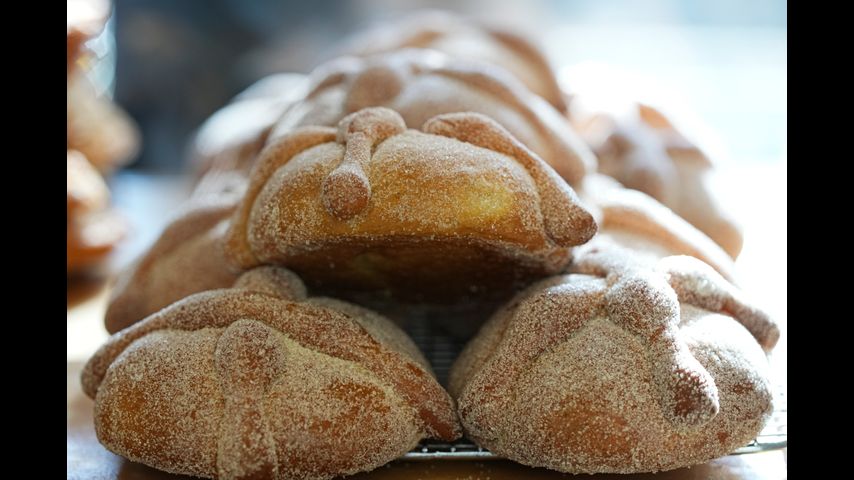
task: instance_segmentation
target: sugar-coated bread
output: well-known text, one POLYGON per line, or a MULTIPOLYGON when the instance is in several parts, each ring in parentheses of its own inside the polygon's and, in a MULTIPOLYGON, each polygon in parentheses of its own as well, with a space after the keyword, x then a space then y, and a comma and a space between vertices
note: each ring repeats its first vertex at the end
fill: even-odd
POLYGON ((511 291, 521 282, 563 270, 570 260, 570 247, 588 241, 597 228, 590 214, 580 206, 574 192, 551 168, 491 119, 479 114, 463 113, 438 116, 426 122, 421 130, 408 130, 399 114, 386 108, 369 108, 349 115, 336 128, 306 126, 276 140, 262 152, 246 193, 234 217, 228 233, 226 253, 236 267, 245 268, 265 264, 278 264, 294 270, 313 287, 352 290, 386 291, 404 297, 447 299, 480 291, 491 293, 511 291))
POLYGON ((185 297, 202 291, 232 286, 240 271, 232 268, 225 259, 223 240, 231 216, 236 206, 236 196, 209 195, 191 200, 166 227, 154 244, 120 274, 112 291, 105 317, 105 327, 112 334, 185 297))
POLYGON ((387 107, 399 113, 408 127, 419 129, 432 117, 445 113, 474 112, 488 116, 500 124, 526 146, 535 152, 572 185, 577 185, 587 172, 595 170, 595 157, 564 116, 500 67, 489 63, 464 60, 435 51, 420 49, 406 49, 360 57, 351 56, 338 58, 316 68, 310 77, 311 88, 305 99, 294 103, 282 116, 270 135, 273 139, 301 126, 314 125, 334 126, 347 115, 367 107, 387 107))
POLYGON ((452 441, 461 435, 452 400, 437 382, 411 340, 386 319, 370 311, 332 299, 304 298, 304 288, 292 272, 274 267, 262 267, 243 274, 232 288, 193 294, 113 336, 86 364, 81 378, 85 393, 95 400, 95 426, 99 441, 116 454, 170 472, 219 479, 269 478, 274 479, 324 479, 373 469, 409 451, 424 437, 452 441))
POLYGON ((599 226, 598 234, 579 250, 617 246, 632 250, 636 262, 644 260, 652 267, 662 258, 675 255, 689 255, 704 261, 729 280, 733 281, 735 266, 729 254, 710 238, 667 207, 641 191, 625 188, 610 177, 599 174, 587 175, 577 193, 593 214, 599 226))
POLYGON ((574 123, 597 155, 599 171, 615 178, 627 187, 645 192, 671 209, 720 245, 734 259, 741 251, 743 240, 741 230, 730 214, 723 209, 709 185, 712 163, 706 155, 680 132, 664 114, 652 107, 642 104, 635 104, 625 112, 587 111, 575 106, 583 103, 574 101, 572 110, 574 123))
POLYGON ((635 264, 631 251, 613 248, 587 251, 573 265, 573 274, 551 278, 531 286, 495 314, 465 349, 451 370, 450 385, 467 436, 492 452, 528 465, 575 473, 627 473, 668 470, 704 462, 745 445, 759 433, 773 408, 764 349, 771 350, 780 335, 777 326, 730 284, 700 260, 685 256, 667 257, 650 269, 645 262, 635 264))

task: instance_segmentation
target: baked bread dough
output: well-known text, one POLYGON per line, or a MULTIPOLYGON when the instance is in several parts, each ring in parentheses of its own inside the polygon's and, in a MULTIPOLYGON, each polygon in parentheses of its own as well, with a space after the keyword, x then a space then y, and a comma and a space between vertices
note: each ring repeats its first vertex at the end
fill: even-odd
POLYGON ((575 193, 553 170, 494 121, 480 114, 462 113, 437 116, 425 123, 421 131, 407 130, 402 118, 392 110, 372 107, 352 114, 341 121, 338 128, 308 127, 297 129, 266 147, 252 175, 249 187, 228 230, 226 252, 235 265, 244 269, 263 264, 278 264, 294 270, 310 285, 324 290, 389 292, 394 297, 428 301, 457 299, 466 294, 503 295, 533 278, 560 272, 570 261, 570 247, 588 241, 597 229, 591 215, 579 205, 575 193))
POLYGON ((530 287, 496 313, 464 350, 451 370, 449 390, 457 401, 460 418, 468 437, 495 453, 521 463, 574 473, 628 473, 668 470, 700 463, 726 454, 750 441, 761 429, 774 408, 763 348, 770 351, 780 335, 776 324, 701 260, 686 256, 666 257, 654 269, 633 261, 632 251, 613 248, 586 252, 573 265, 572 274, 550 278, 530 287))
POLYGON ((708 184, 712 169, 712 162, 697 146, 680 133, 665 115, 650 106, 638 103, 623 112, 583 111, 583 97, 573 102, 572 119, 597 156, 599 171, 615 178, 627 187, 645 192, 671 209, 720 245, 733 259, 741 252, 743 238, 740 227, 720 205, 708 184))
POLYGON ((632 250, 635 261, 644 261, 652 268, 664 257, 676 255, 689 255, 704 261, 730 281, 734 281, 735 267, 733 260, 718 244, 667 207, 645 193, 624 187, 610 177, 598 173, 586 176, 578 193, 596 219, 599 229, 598 233, 591 241, 580 247, 580 251, 617 246, 632 250))
POLYGON ((69 76, 67 98, 67 149, 80 151, 101 173, 108 173, 129 161, 136 154, 140 141, 138 132, 133 122, 125 112, 108 98, 98 96, 94 87, 83 73, 77 72, 69 76))
POLYGON ((70 74, 76 61, 84 50, 83 46, 85 42, 102 31, 110 13, 110 2, 106 0, 67 0, 67 74, 70 74))
POLYGON ((179 301, 115 335, 89 360, 82 374, 83 391, 95 401, 95 426, 99 442, 115 453, 168 472, 212 478, 324 479, 370 470, 406 453, 425 437, 451 441, 461 436, 452 400, 435 379, 411 340, 388 320, 368 310, 333 299, 304 298, 304 287, 291 272, 273 267, 263 267, 243 274, 233 288, 201 292, 179 301))
POLYGON ((277 124, 270 136, 276 138, 301 126, 317 125, 334 126, 347 115, 364 108, 382 106, 397 111, 410 128, 420 129, 428 119, 440 114, 463 112, 473 112, 486 115, 501 125, 526 146, 535 152, 573 186, 578 185, 586 172, 596 170, 596 158, 564 117, 549 104, 529 91, 513 76, 499 67, 488 63, 459 59, 432 50, 405 49, 358 58, 352 56, 338 58, 318 67, 310 77, 311 88, 305 99, 292 105, 277 124))

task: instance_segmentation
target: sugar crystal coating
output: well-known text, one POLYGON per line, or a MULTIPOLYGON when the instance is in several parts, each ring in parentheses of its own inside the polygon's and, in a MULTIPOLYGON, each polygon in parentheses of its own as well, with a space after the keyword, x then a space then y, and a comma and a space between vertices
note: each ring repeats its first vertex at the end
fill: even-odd
POLYGON ((305 289, 294 274, 270 266, 245 272, 234 288, 200 292, 176 303, 113 336, 88 362, 82 374, 83 391, 96 400, 95 421, 99 440, 113 452, 167 471, 213 478, 327 478, 373 469, 405 453, 424 437, 452 440, 461 435, 452 400, 436 381, 408 337, 386 319, 367 310, 330 299, 305 299, 305 289))
POLYGON ((342 119, 337 129, 302 127, 272 142, 262 154, 227 234, 226 253, 236 267, 247 268, 263 264, 282 265, 295 271, 314 288, 339 295, 361 290, 387 292, 399 297, 422 296, 437 301, 450 301, 478 291, 481 297, 501 295, 534 278, 561 271, 570 261, 570 247, 586 242, 596 231, 596 225, 573 191, 550 167, 490 118, 474 113, 443 114, 427 121, 420 131, 406 129, 399 114, 386 108, 365 108, 342 119))
POLYGON ((497 312, 465 349, 452 368, 449 389, 456 400, 466 435, 495 453, 532 466, 542 466, 566 472, 621 473, 667 470, 700 463, 725 454, 751 440, 761 429, 773 408, 763 348, 771 349, 779 333, 774 322, 734 292, 734 287, 697 259, 685 256, 664 258, 656 269, 636 259, 630 250, 600 248, 582 253, 572 267, 573 274, 550 278, 530 287, 497 312))

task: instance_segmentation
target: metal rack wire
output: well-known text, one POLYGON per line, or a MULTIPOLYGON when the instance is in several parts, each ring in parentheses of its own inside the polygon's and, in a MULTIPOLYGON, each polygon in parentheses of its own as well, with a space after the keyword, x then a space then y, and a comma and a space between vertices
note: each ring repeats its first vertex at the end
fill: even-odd
MULTIPOLYGON (((430 362, 438 379, 443 385, 447 384, 448 373, 452 364, 464 346, 466 341, 455 337, 431 326, 432 324, 427 317, 413 320, 404 327, 430 362)), ((424 441, 411 451, 403 456, 402 460, 412 461, 429 460, 492 460, 501 458, 491 452, 476 445, 468 439, 464 438, 452 443, 429 440, 424 441)), ((748 454, 785 448, 787 447, 787 416, 786 385, 778 385, 775 391, 775 410, 762 432, 748 444, 731 453, 735 455, 748 454)))

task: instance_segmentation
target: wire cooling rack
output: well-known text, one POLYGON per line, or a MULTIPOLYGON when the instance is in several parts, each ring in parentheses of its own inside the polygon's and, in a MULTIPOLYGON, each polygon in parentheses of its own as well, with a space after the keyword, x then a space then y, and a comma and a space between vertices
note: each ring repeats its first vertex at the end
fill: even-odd
MULTIPOLYGON (((430 362, 438 379, 443 385, 447 385, 448 373, 452 364, 464 346, 466 341, 432 327, 433 323, 426 318, 417 318, 404 327, 430 362)), ((455 442, 451 443, 428 440, 422 442, 414 449, 403 456, 402 460, 416 461, 423 460, 489 460, 502 458, 476 445, 467 439, 463 438, 455 442)), ((731 453, 737 455, 787 448, 787 406, 785 385, 778 385, 775 389, 775 410, 762 432, 748 444, 731 453)))

